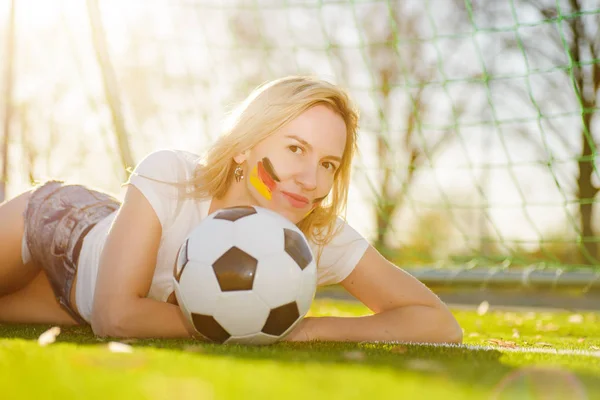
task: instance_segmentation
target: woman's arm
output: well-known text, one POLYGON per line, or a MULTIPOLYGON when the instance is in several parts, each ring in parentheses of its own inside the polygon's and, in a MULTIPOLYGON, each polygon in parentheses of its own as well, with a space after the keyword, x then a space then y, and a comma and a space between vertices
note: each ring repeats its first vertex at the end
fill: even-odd
POLYGON ((95 292, 91 323, 94 333, 100 336, 127 337, 191 337, 193 330, 187 322, 178 306, 146 298, 153 278, 162 231, 160 222, 152 207, 141 192, 134 185, 129 185, 122 205, 111 227, 101 256, 95 292))
POLYGON ((372 310, 376 314, 362 317, 308 317, 285 339, 291 341, 321 340, 326 341, 390 341, 430 343, 462 343, 462 329, 446 305, 420 281, 388 261, 373 246, 369 247, 353 271, 341 284, 346 290, 372 310))

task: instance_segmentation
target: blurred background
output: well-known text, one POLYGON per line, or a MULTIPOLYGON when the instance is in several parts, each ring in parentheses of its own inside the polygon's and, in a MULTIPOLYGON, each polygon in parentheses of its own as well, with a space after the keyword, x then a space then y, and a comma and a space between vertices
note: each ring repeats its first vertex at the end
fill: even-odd
POLYGON ((600 216, 595 203, 600 182, 597 165, 598 97, 600 86, 600 0, 353 0, 3 0, 0 4, 0 128, 2 133, 0 199, 11 198, 38 180, 58 178, 95 187, 120 197, 120 184, 127 179, 127 169, 158 148, 178 148, 201 154, 219 133, 227 112, 261 82, 291 74, 313 74, 347 88, 361 109, 360 152, 354 168, 347 220, 396 264, 422 273, 424 279, 463 280, 477 288, 495 281, 510 281, 514 285, 537 281, 554 288, 564 283, 586 293, 598 280, 600 216))

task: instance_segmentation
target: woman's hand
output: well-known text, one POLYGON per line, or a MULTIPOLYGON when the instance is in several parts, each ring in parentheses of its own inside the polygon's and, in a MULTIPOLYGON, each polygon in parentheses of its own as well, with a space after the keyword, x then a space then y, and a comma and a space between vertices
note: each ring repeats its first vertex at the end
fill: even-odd
POLYGON ((311 317, 304 317, 298 324, 292 331, 292 332, 285 337, 282 341, 298 342, 302 342, 311 341, 312 339, 309 327, 313 318, 311 317))

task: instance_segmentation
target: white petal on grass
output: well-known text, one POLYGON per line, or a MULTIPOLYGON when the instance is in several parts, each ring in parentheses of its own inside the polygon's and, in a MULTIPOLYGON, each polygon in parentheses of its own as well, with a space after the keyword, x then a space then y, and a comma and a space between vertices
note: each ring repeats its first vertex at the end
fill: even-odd
POLYGON ((132 353, 133 351, 133 347, 124 343, 116 342, 109 342, 108 344, 108 348, 110 352, 117 353, 132 353))
POLYGON ((573 314, 568 317, 568 322, 578 324, 583 322, 584 320, 583 316, 580 314, 573 314))
POLYGON ((55 342, 56 338, 60 333, 61 332, 60 327, 56 326, 49 329, 43 333, 38 337, 38 344, 41 346, 45 346, 47 345, 55 342))
POLYGON ((480 303, 477 309, 477 314, 481 316, 487 313, 489 309, 489 303, 488 301, 484 301, 480 303))

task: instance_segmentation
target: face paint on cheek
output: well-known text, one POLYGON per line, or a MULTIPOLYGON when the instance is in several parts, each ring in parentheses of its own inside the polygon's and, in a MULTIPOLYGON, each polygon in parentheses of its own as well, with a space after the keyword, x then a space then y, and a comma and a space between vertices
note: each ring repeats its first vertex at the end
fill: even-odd
POLYGON ((268 187, 272 190, 276 187, 276 182, 281 182, 275 171, 272 163, 269 158, 265 157, 258 164, 258 168, 259 176, 268 187))
POLYGON ((271 162, 266 156, 260 161, 258 162, 251 172, 250 178, 250 182, 261 195, 268 200, 272 200, 272 191, 275 189, 276 185, 280 180, 275 172, 271 162))

